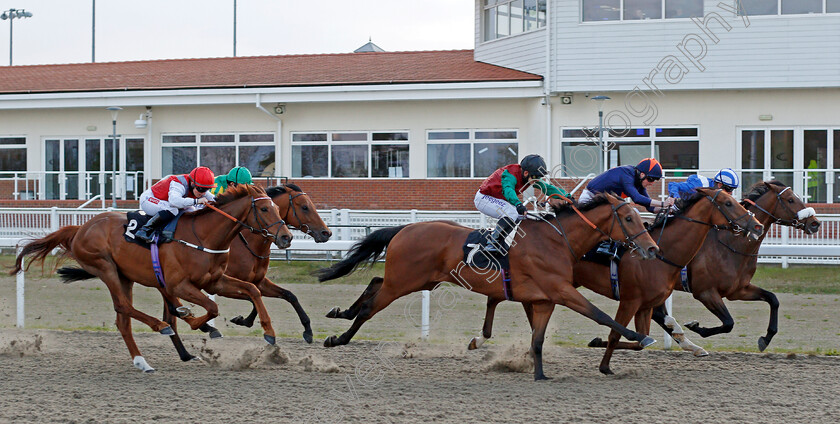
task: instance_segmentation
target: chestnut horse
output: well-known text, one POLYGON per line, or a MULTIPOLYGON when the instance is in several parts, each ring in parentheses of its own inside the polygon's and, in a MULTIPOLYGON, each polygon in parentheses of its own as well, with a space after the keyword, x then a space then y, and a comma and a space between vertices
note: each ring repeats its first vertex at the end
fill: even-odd
MULTIPOLYGON (((265 277, 269 265, 270 241, 248 231, 242 231, 231 245, 231 255, 238 259, 229 263, 225 273, 240 280, 252 282, 260 291, 263 297, 283 298, 293 306, 304 328, 303 337, 308 343, 312 343, 312 331, 310 325, 310 320, 294 294, 278 286, 265 277)), ((315 206, 307 194, 299 187, 293 184, 288 184, 267 189, 266 193, 279 208, 280 215, 289 227, 299 230, 311 236, 318 244, 330 240, 332 233, 319 215, 315 206)), ((251 328, 258 313, 255 306, 247 317, 238 316, 231 319, 232 323, 251 328)))
MULTIPOLYGON (((174 235, 175 239, 184 241, 167 243, 160 246, 160 262, 166 282, 163 292, 168 303, 177 303, 177 297, 199 305, 207 311, 203 317, 186 317, 193 329, 198 329, 218 315, 218 306, 200 290, 229 297, 248 298, 257 306, 266 340, 271 344, 275 335, 258 290, 253 284, 224 275, 231 243, 240 231, 240 226, 247 226, 273 239, 279 248, 287 248, 292 236, 280 218, 278 208, 260 187, 241 185, 216 198, 216 206, 228 217, 209 208, 182 216, 174 235), (197 245, 196 249, 185 243, 197 245)), ((159 288, 152 266, 151 258, 147 249, 124 240, 126 215, 118 212, 106 212, 96 216, 81 226, 67 226, 45 237, 28 243, 17 258, 14 273, 20 271, 22 259, 28 255, 42 261, 53 249, 60 247, 81 265, 82 269, 71 269, 63 276, 66 282, 98 277, 105 283, 111 294, 117 316, 116 324, 127 346, 136 367, 146 372, 155 371, 143 358, 134 340, 131 329, 131 318, 143 322, 155 331, 165 335, 176 335, 169 324, 139 311, 132 306, 132 287, 135 281, 148 287, 159 288)))
MULTIPOLYGON (((571 205, 555 209, 555 217, 541 221, 523 220, 514 239, 515 246, 509 251, 510 271, 510 292, 514 301, 533 303, 533 328, 531 344, 535 362, 534 380, 546 379, 542 365, 542 348, 547 324, 556 304, 561 304, 646 346, 656 341, 626 329, 594 306, 572 286, 572 266, 578 257, 602 240, 611 239, 630 242, 644 257, 653 258, 659 249, 645 230, 638 212, 627 203, 612 195, 599 195, 590 203, 577 210, 571 205)), ((339 337, 331 336, 323 343, 327 347, 347 344, 363 323, 398 298, 422 290, 432 290, 442 282, 455 282, 472 291, 498 298, 504 297, 504 288, 498 272, 474 269, 464 264, 462 245, 473 230, 447 221, 433 221, 377 230, 355 245, 345 259, 319 272, 319 281, 326 281, 349 274, 360 265, 375 261, 388 246, 383 278, 374 278, 363 294, 349 310, 342 312, 336 308, 327 317, 356 318, 350 329, 339 337)))
MULTIPOLYGON (((722 326, 711 328, 702 328, 696 320, 684 325, 704 338, 718 334, 731 332, 735 322, 723 302, 724 297, 730 300, 765 301, 770 305, 770 318, 766 335, 758 338, 758 349, 763 352, 777 331, 779 302, 773 293, 750 284, 757 267, 757 252, 768 230, 757 240, 751 240, 725 232, 712 229, 696 256, 688 265, 689 285, 690 294, 721 320, 722 326)), ((778 181, 758 182, 750 188, 742 203, 767 228, 774 223, 804 230, 806 234, 814 234, 820 229, 820 222, 815 218, 813 208, 808 208, 790 188, 778 181)), ((664 323, 666 317, 664 306, 654 310, 653 319, 666 330, 670 330, 664 323)), ((688 291, 681 285, 676 285, 677 290, 688 291)))
MULTIPOLYGON (((709 231, 713 227, 746 233, 757 238, 763 233, 763 226, 732 197, 722 190, 704 189, 700 188, 697 195, 686 201, 677 201, 680 212, 664 221, 657 222, 648 230, 655 238, 662 252, 657 261, 644 261, 632 256, 622 258, 618 268, 619 292, 619 306, 615 318, 618 323, 625 326, 635 317, 636 331, 642 334, 649 334, 652 309, 662 304, 680 281, 680 271, 694 256, 700 248, 709 231)), ((574 287, 582 286, 607 297, 614 298, 609 266, 587 261, 580 261, 574 267, 574 287)), ((608 347, 598 370, 605 374, 613 374, 608 365, 613 351, 618 345, 621 334, 612 330, 606 346, 598 339, 592 341, 589 346, 608 347)), ((488 300, 483 337, 470 343, 471 348, 480 346, 491 334, 492 323, 495 307, 503 298, 495 297, 488 300)), ((642 349, 640 344, 633 342, 620 344, 622 348, 642 349)), ((524 305, 530 321, 534 322, 533 311, 528 305, 524 305)))

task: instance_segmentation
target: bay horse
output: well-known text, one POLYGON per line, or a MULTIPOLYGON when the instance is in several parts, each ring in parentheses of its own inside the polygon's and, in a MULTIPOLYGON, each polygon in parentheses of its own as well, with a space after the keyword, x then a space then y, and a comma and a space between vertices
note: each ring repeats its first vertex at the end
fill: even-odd
MULTIPOLYGON (((313 341, 310 320, 294 294, 276 285, 266 277, 271 245, 270 241, 248 231, 241 231, 239 236, 231 243, 231 255, 238 259, 229 263, 225 273, 235 278, 255 284, 263 297, 282 298, 292 305, 304 327, 303 338, 309 343, 313 341)), ((292 184, 268 188, 266 193, 278 207, 282 218, 290 228, 297 229, 309 235, 319 244, 330 240, 332 233, 319 215, 314 204, 306 193, 299 186, 292 184)), ((232 323, 251 328, 258 313, 255 306, 247 317, 239 316, 230 319, 232 323)))
MULTIPOLYGON (((751 284, 751 280, 757 268, 758 250, 768 231, 755 241, 736 236, 729 232, 712 229, 696 256, 688 265, 689 285, 676 285, 677 290, 688 291, 721 321, 721 326, 710 328, 700 327, 699 322, 693 321, 683 325, 705 338, 717 334, 730 332, 734 326, 734 321, 722 300, 765 301, 770 305, 770 317, 766 335, 758 338, 759 351, 764 351, 778 330, 778 299, 773 293, 751 284)), ((750 188, 741 203, 767 228, 774 223, 803 230, 807 234, 815 234, 821 226, 812 208, 807 207, 793 191, 783 183, 775 181, 759 182, 750 188)), ((667 331, 665 310, 664 305, 654 310, 653 319, 667 331)))
MULTIPOLYGON (((533 328, 531 346, 535 362, 534 380, 543 380, 542 349, 547 324, 556 304, 564 305, 598 323, 609 327, 631 340, 639 340, 641 347, 656 342, 651 338, 626 329, 593 305, 572 286, 572 265, 578 257, 602 240, 612 239, 631 243, 642 257, 653 258, 659 249, 644 228, 640 215, 631 205, 612 195, 602 194, 578 210, 572 205, 554 208, 555 217, 540 221, 524 220, 520 226, 508 255, 510 263, 510 290, 513 300, 533 304, 533 328)), ((447 221, 431 221, 377 230, 355 244, 345 259, 318 273, 321 282, 347 275, 361 265, 375 261, 387 246, 384 278, 374 278, 360 298, 347 311, 331 310, 327 317, 356 319, 349 330, 341 335, 328 337, 323 344, 330 347, 346 344, 367 320, 398 298, 422 290, 432 290, 442 282, 454 282, 472 291, 494 297, 504 297, 504 289, 499 272, 470 268, 463 261, 463 246, 472 229, 447 221)))
MULTIPOLYGON (((661 305, 679 283, 680 271, 685 264, 689 263, 700 248, 710 229, 717 228, 748 234, 757 239, 763 232, 763 226, 731 196, 722 190, 699 188, 695 196, 685 201, 678 201, 679 212, 666 220, 661 220, 651 226, 648 230, 660 246, 661 252, 654 261, 645 261, 633 256, 623 257, 618 266, 619 304, 614 320, 625 327, 635 316, 635 330, 642 334, 649 334, 652 309, 661 305)), ((574 287, 582 286, 607 297, 614 298, 614 289, 610 279, 610 266, 588 261, 581 261, 574 265, 574 287)), ((632 349, 643 349, 641 345, 635 342, 619 344, 621 333, 611 331, 607 344, 598 339, 589 342, 591 347, 607 347, 598 371, 606 374, 612 374, 609 364, 613 351, 616 347, 632 349)), ((504 299, 497 296, 489 299, 482 337, 471 341, 470 348, 479 347, 491 334, 493 317, 496 305, 504 299)), ((523 305, 530 322, 534 321, 533 308, 529 305, 523 305)))
MULTIPOLYGON (((175 303, 180 298, 199 305, 207 311, 203 316, 185 318, 193 329, 198 329, 218 315, 218 306, 200 291, 231 297, 250 299, 258 308, 265 339, 270 343, 274 340, 275 334, 257 288, 252 284, 223 274, 229 260, 228 249, 242 226, 247 226, 273 240, 279 249, 287 248, 291 240, 291 233, 280 218, 278 209, 262 189, 254 186, 241 185, 216 198, 215 206, 227 216, 208 208, 183 215, 174 234, 175 241, 160 246, 160 264, 164 272, 165 288, 160 290, 168 303, 175 303), (187 243, 194 244, 197 248, 189 247, 187 243), (272 235, 271 229, 277 227, 272 235)), ((143 358, 133 338, 130 319, 134 318, 163 335, 177 336, 171 325, 135 309, 132 304, 132 289, 134 282, 153 288, 161 288, 153 271, 150 253, 144 247, 124 241, 127 218, 124 213, 106 212, 96 216, 81 226, 68 226, 26 245, 16 259, 14 273, 20 271, 23 258, 29 256, 41 261, 56 247, 64 248, 64 253, 78 262, 82 269, 71 269, 63 276, 66 282, 96 277, 102 280, 109 289, 117 316, 116 323, 136 367, 145 372, 155 371, 143 358)))

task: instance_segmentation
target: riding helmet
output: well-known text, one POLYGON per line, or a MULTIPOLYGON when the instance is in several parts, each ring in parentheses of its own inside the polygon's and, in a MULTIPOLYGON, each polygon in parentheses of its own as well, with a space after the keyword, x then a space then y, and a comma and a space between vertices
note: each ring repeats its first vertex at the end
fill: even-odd
POLYGON ((228 183, 245 184, 253 184, 252 175, 248 168, 242 166, 238 166, 231 169, 227 175, 227 179, 228 183))
POLYGON ((195 186, 209 188, 213 188, 215 185, 215 177, 212 171, 209 168, 201 166, 194 169, 190 172, 188 176, 188 180, 192 182, 195 186))
POLYGON ((646 158, 639 162, 639 163, 635 168, 639 171, 646 174, 647 177, 658 178, 656 179, 662 178, 662 168, 659 162, 654 158, 646 158))
POLYGON ((714 177, 714 181, 728 187, 735 188, 739 188, 739 178, 737 174, 730 168, 724 168, 719 171, 714 177))
POLYGON ((537 176, 535 177, 539 178, 543 177, 547 172, 547 167, 546 163, 540 155, 532 154, 528 155, 521 160, 520 165, 523 171, 528 171, 530 175, 537 176))

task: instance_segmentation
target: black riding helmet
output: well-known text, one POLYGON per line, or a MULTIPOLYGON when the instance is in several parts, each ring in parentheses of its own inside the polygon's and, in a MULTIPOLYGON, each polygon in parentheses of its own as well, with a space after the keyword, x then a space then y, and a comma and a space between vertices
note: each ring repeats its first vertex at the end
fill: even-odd
POLYGON ((536 176, 534 177, 538 178, 542 178, 547 172, 547 167, 546 163, 540 155, 532 154, 528 155, 521 160, 520 165, 523 171, 528 171, 530 175, 536 176))

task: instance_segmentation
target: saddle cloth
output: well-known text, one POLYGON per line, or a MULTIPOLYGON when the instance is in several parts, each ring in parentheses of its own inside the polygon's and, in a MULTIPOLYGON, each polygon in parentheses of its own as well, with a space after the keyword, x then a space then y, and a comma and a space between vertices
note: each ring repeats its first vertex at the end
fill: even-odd
MULTIPOLYGON (((151 217, 141 210, 136 211, 131 211, 127 213, 127 222, 124 226, 125 230, 124 234, 124 238, 127 242, 137 244, 149 250, 150 245, 136 236, 136 232, 146 224, 151 217)), ((174 234, 175 229, 179 220, 183 213, 182 211, 163 228, 158 228, 155 230, 158 234, 159 245, 172 240, 163 236, 163 234, 174 234)))
POLYGON ((498 270, 506 269, 510 268, 508 257, 500 252, 487 252, 486 249, 492 230, 479 229, 474 231, 469 234, 463 246, 464 257, 463 262, 469 266, 481 269, 494 268, 498 270))
POLYGON ((610 280, 613 298, 620 301, 620 285, 618 277, 618 265, 623 255, 627 252, 627 248, 623 245, 619 243, 607 240, 602 242, 583 256, 583 260, 610 267, 610 280))

